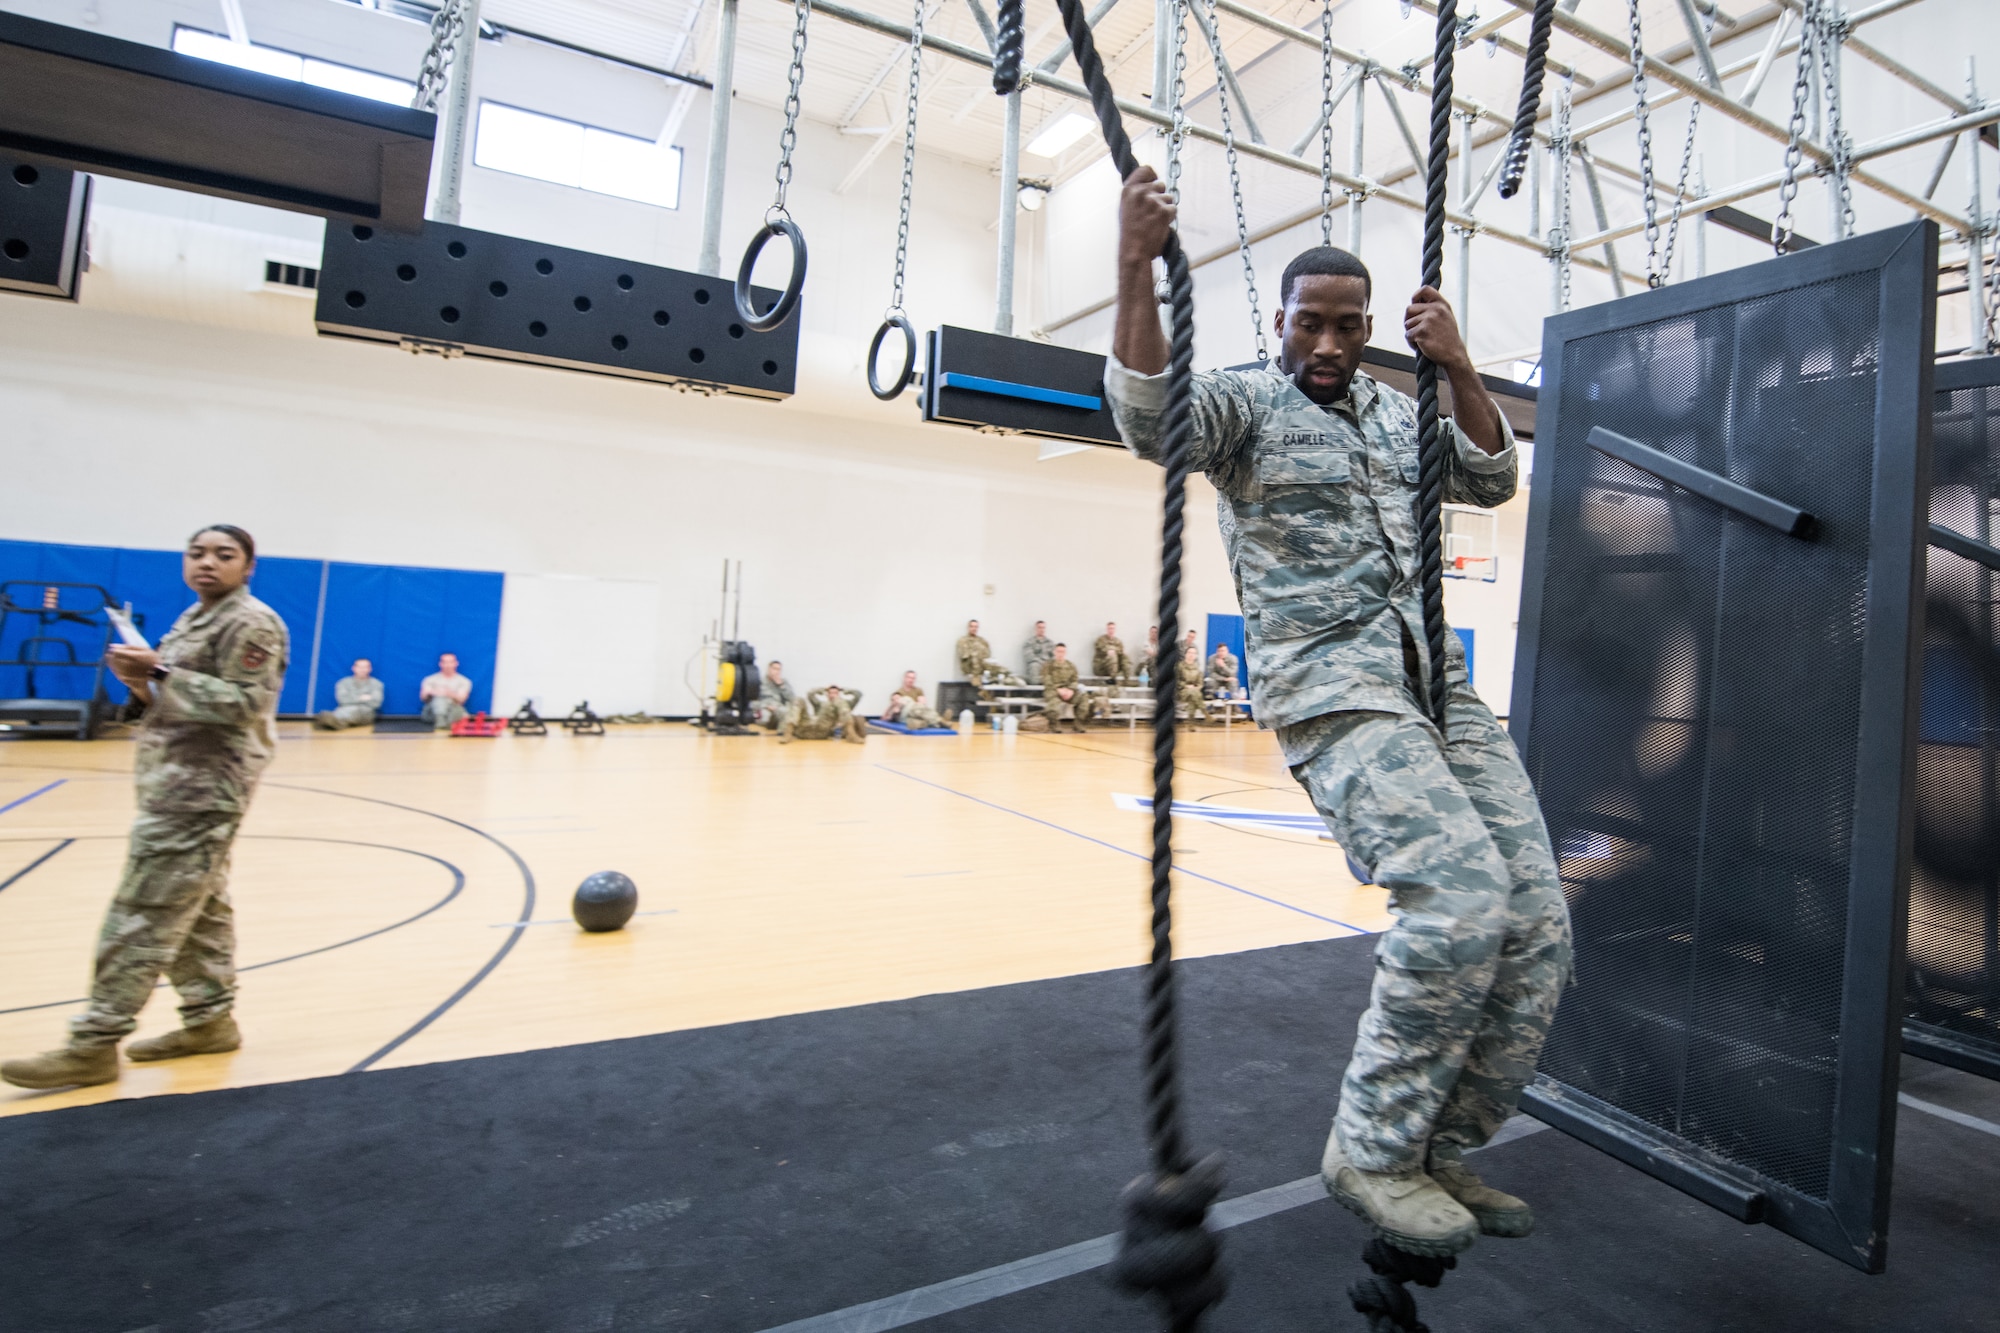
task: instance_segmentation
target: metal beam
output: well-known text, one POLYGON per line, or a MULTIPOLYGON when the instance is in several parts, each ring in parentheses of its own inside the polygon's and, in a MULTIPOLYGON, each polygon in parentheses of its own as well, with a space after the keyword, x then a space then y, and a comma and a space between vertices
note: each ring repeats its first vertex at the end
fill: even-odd
POLYGON ((1339 106, 1360 81, 1365 71, 1365 65, 1358 64, 1349 66, 1340 83, 1336 88, 1330 102, 1290 150, 1293 156, 1301 155, 1321 135, 1331 111, 1339 106))
POLYGON ((1205 13, 1199 4, 1189 4, 1186 9, 1213 55, 1219 79, 1226 87, 1244 121, 1245 127, 1253 142, 1260 144, 1265 142, 1264 136, 1254 117, 1247 98, 1232 67, 1222 51, 1219 35, 1212 30, 1205 13))
POLYGON ((1722 91, 1722 81, 1700 16, 1693 0, 1679 0, 1679 4, 1695 55, 1710 86, 1718 91, 1722 91))
MULTIPOLYGON (((1789 138, 1788 128, 1755 112, 1650 54, 1642 58, 1646 73, 1775 142, 1786 143, 1789 138)), ((1971 224, 1964 218, 1878 176, 1857 170, 1852 173, 1851 179, 1930 218, 1962 232, 1971 224)), ((1606 53, 1630 61, 1630 43, 1558 10, 1553 22, 1569 36, 1606 53)), ((1801 140, 1801 149, 1816 165, 1831 165, 1832 153, 1815 141, 1801 140)), ((1502 0, 1520 11, 1532 11, 1534 0, 1502 0)), ((1892 5, 1899 0, 1884 0, 1892 5)))
POLYGON ((727 158, 739 0, 721 0, 706 162, 702 236, 697 268, 704 275, 720 276, 720 238, 727 171, 727 158))

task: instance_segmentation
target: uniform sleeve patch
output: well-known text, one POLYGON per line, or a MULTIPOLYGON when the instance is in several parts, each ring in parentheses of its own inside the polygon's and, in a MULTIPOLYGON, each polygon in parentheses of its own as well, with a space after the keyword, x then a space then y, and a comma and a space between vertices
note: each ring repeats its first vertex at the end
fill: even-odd
POLYGON ((271 654, 267 649, 260 645, 252 643, 243 648, 240 659, 243 669, 253 671, 258 670, 270 660, 271 654))

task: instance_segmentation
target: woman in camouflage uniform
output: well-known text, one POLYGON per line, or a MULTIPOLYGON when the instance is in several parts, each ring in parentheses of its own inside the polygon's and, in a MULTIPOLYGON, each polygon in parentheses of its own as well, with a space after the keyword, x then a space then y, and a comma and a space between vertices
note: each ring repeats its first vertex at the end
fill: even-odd
POLYGON ((246 589, 255 564, 254 540, 239 528, 217 524, 193 534, 184 553, 184 578, 201 600, 181 615, 156 649, 113 646, 107 664, 148 709, 138 734, 135 761, 137 807, 124 874, 99 936, 89 1008, 71 1021, 70 1044, 52 1053, 0 1063, 0 1078, 21 1087, 42 1088, 109 1083, 119 1076, 117 1050, 163 972, 181 996, 182 1030, 130 1045, 127 1055, 142 1061, 235 1050, 241 1040, 232 1012, 236 989, 233 918, 226 886, 231 845, 275 744, 275 712, 288 656, 288 631, 279 617, 246 589))

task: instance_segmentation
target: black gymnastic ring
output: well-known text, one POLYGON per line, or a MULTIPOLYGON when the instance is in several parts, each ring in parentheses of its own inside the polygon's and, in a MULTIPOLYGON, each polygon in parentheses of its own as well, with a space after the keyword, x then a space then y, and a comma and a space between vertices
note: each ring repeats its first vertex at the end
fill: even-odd
POLYGON ((801 295, 807 268, 807 245, 802 233, 789 217, 780 217, 766 223, 753 239, 744 255, 735 281, 734 300, 740 317, 747 327, 757 332, 769 332, 781 326, 794 311, 801 295), (760 316, 754 308, 751 280, 754 269, 763 248, 770 239, 781 234, 789 241, 792 252, 792 268, 788 283, 776 304, 760 316))
POLYGON ((912 325, 903 314, 899 313, 886 318, 874 334, 868 349, 866 367, 868 386, 875 397, 886 402, 898 398, 914 379, 918 347, 918 341, 912 325), (905 357, 901 368, 893 382, 887 388, 877 381, 876 366, 879 349, 892 329, 900 329, 905 339, 905 357))

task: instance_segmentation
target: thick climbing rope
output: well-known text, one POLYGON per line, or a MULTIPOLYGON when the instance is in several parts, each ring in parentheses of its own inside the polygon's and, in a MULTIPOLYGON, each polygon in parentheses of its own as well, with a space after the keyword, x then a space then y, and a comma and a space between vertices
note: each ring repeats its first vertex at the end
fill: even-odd
MULTIPOLYGON (((1446 439, 1441 428, 1437 365, 1419 350, 1416 367, 1420 440, 1420 467, 1417 503, 1421 560, 1421 594, 1429 672, 1428 711, 1441 728, 1444 721, 1447 690, 1445 678, 1445 639, 1448 632, 1444 611, 1441 541, 1446 439)), ((1421 284, 1434 289, 1441 287, 1457 30, 1456 0, 1439 0, 1432 72, 1433 88, 1426 170, 1426 202, 1421 252, 1421 284)))
POLYGON ((1510 199, 1518 192, 1533 148, 1533 134, 1538 115, 1557 0, 1537 0, 1533 12, 1521 95, 1498 186, 1500 197, 1510 199))
MULTIPOLYGON (((1188 1145, 1181 1105, 1171 902, 1176 676, 1167 670, 1154 677, 1154 784, 1151 883, 1152 949, 1145 977, 1145 1065, 1146 1115, 1152 1170, 1125 1191, 1126 1228, 1114 1271, 1123 1286, 1155 1296, 1164 1308, 1170 1333, 1191 1333, 1224 1290, 1216 1239, 1203 1224, 1207 1209, 1221 1193, 1222 1176, 1219 1158, 1196 1161, 1188 1145)), ((1157 621, 1162 643, 1178 643, 1185 490, 1192 419, 1193 285, 1188 260, 1176 232, 1170 232, 1163 253, 1171 313, 1166 401, 1160 450, 1165 476, 1157 621)), ((1119 179, 1128 178, 1139 166, 1080 0, 1057 0, 1068 38, 1119 179)), ((995 61, 996 92, 1013 92, 1023 61, 1021 43, 1023 0, 1001 0, 995 61), (1002 81, 1002 71, 1012 71, 1014 82, 1002 81)))

